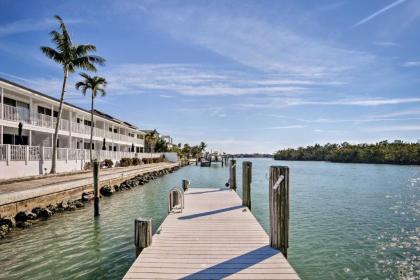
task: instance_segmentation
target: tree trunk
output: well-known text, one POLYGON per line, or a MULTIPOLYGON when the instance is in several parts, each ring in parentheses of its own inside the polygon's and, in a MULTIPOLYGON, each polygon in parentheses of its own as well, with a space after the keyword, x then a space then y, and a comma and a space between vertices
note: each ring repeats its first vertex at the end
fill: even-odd
MULTIPOLYGON (((68 71, 65 67, 61 94, 58 112, 56 125, 55 126, 55 131, 53 137, 53 146, 52 159, 52 163, 50 173, 52 174, 56 173, 56 166, 57 150, 57 146, 58 134, 59 124, 61 117, 62 110, 64 99, 66 84, 68 76, 68 71)), ((52 122, 54 118, 54 112, 52 112, 52 122)))
POLYGON ((95 93, 92 89, 91 107, 91 126, 90 143, 90 159, 91 165, 93 162, 92 149, 93 139, 94 121, 94 99, 95 93))

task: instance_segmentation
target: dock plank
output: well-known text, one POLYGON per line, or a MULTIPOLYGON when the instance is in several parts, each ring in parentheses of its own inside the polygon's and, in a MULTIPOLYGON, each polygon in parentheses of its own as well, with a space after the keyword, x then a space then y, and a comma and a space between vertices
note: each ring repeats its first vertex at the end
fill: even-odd
POLYGON ((181 213, 169 214, 153 237, 152 245, 144 250, 135 261, 123 279, 300 279, 295 271, 279 251, 270 247, 267 234, 251 213, 248 208, 242 206, 242 202, 236 193, 228 189, 196 188, 190 188, 185 194, 185 210, 181 213))

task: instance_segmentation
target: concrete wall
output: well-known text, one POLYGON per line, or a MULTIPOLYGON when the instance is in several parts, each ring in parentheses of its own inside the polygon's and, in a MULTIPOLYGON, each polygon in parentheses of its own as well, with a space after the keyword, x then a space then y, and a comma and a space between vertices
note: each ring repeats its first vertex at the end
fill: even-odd
MULTIPOLYGON (((0 179, 7 179, 23 177, 40 175, 49 173, 51 166, 51 160, 39 161, 14 161, 10 160, 8 165, 6 161, 0 161, 0 179)), ((64 160, 57 160, 57 173, 66 172, 79 171, 83 170, 85 163, 90 160, 68 160, 67 162, 64 160)), ((176 153, 164 153, 166 159, 171 162, 177 162, 178 158, 176 153)), ((156 158, 161 156, 161 153, 149 154, 151 153, 146 153, 142 154, 138 154, 138 158, 156 158)))
POLYGON ((166 152, 168 153, 164 153, 165 159, 171 162, 177 162, 178 160, 178 158, 177 153, 171 152, 166 152))
MULTIPOLYGON (((0 179, 6 179, 23 177, 39 175, 49 173, 51 166, 51 161, 28 161, 27 165, 24 161, 10 161, 8 166, 5 161, 0 161, 0 179)), ((64 172, 79 171, 83 169, 85 162, 84 160, 80 160, 74 161, 75 160, 66 162, 64 161, 57 161, 57 172, 64 172)))

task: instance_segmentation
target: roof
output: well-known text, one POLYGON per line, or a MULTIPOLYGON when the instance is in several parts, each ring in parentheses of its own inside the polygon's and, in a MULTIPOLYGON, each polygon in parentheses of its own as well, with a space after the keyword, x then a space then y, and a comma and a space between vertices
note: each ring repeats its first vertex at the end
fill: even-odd
MULTIPOLYGON (((9 84, 20 88, 33 93, 54 101, 56 102, 60 102, 60 100, 51 96, 32 89, 22 85, 9 80, 2 77, 0 77, 0 82, 8 83, 9 84)), ((123 121, 120 120, 100 111, 95 109, 94 111, 95 115, 117 123, 123 125, 129 126, 129 127, 134 129, 138 129, 139 128, 127 122, 123 121)), ((91 112, 90 111, 74 105, 66 102, 63 103, 68 106, 85 112, 90 114, 91 112)))

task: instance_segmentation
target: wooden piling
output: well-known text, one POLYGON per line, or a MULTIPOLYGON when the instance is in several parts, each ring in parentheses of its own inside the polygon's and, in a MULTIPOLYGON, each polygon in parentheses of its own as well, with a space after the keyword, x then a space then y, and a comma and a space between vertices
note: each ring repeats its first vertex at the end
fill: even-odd
POLYGON ((243 172, 242 173, 242 180, 243 194, 242 205, 247 207, 251 210, 251 192, 252 172, 252 162, 248 161, 244 161, 242 165, 243 172))
POLYGON ((100 196, 99 189, 99 163, 96 159, 94 162, 93 160, 93 178, 94 196, 94 215, 95 217, 100 215, 99 206, 99 194, 100 196))
POLYGON ((182 187, 184 191, 187 191, 190 183, 189 180, 183 179, 182 182, 182 187))
POLYGON ((287 259, 289 222, 289 168, 284 166, 270 166, 269 191, 269 208, 270 230, 270 246, 280 250, 287 259))
POLYGON ((230 188, 236 191, 237 186, 236 185, 236 160, 232 159, 230 161, 229 173, 230 171, 229 184, 230 188))
POLYGON ((135 221, 134 243, 136 247, 136 257, 140 254, 143 249, 149 247, 152 243, 152 219, 148 219, 138 218, 135 221))

